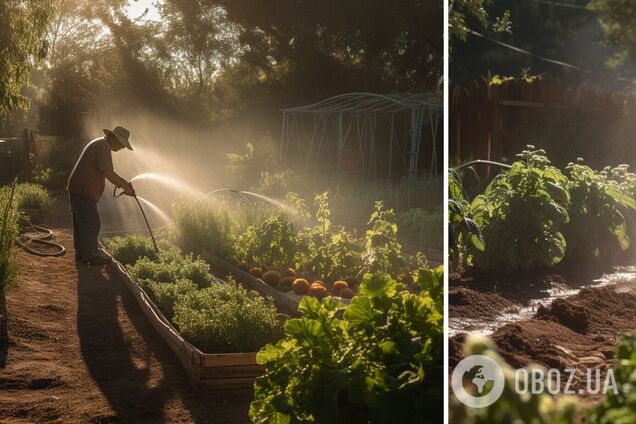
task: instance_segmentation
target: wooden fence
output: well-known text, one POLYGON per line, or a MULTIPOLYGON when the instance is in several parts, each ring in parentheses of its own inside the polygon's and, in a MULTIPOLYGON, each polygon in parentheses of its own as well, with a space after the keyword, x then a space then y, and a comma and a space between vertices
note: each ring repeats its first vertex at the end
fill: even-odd
POLYGON ((484 78, 467 87, 454 87, 451 92, 449 140, 450 155, 453 160, 485 159, 498 160, 511 157, 529 143, 546 149, 550 158, 560 164, 582 157, 593 166, 623 163, 636 164, 636 97, 626 92, 606 92, 584 85, 567 85, 558 80, 545 78, 529 82, 515 79, 494 85, 484 78))

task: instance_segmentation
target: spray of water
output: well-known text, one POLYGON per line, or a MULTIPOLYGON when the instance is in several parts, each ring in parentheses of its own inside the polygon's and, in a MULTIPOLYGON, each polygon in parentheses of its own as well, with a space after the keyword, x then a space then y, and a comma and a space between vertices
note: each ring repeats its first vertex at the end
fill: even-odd
POLYGON ((267 196, 247 191, 239 191, 239 193, 245 194, 262 200, 280 208, 285 212, 292 215, 296 216, 298 213, 296 209, 289 206, 282 202, 267 196))
POLYGON ((232 193, 236 193, 246 200, 245 195, 247 195, 264 201, 279 208, 285 212, 293 216, 298 216, 298 211, 294 208, 280 201, 270 197, 260 194, 247 191, 226 188, 222 188, 210 192, 205 195, 208 196, 226 192, 232 193))
POLYGON ((172 223, 172 220, 169 215, 168 215, 164 212, 157 206, 153 203, 143 198, 144 197, 137 196, 138 199, 146 205, 158 216, 167 223, 172 223))
POLYGON ((193 195, 201 194, 190 185, 174 177, 156 173, 152 172, 147 172, 138 175, 132 178, 131 182, 142 180, 149 180, 158 182, 166 186, 182 193, 193 195))

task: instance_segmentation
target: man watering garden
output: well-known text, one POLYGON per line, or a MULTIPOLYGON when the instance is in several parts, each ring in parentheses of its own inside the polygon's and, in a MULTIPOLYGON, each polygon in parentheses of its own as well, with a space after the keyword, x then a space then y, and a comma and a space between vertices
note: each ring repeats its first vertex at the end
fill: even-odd
POLYGON ((86 145, 74 166, 68 181, 67 189, 69 196, 72 214, 74 234, 75 259, 90 265, 104 265, 109 261, 101 255, 98 246, 98 237, 100 229, 100 218, 98 213, 97 204, 102 195, 105 188, 105 179, 109 180, 112 184, 124 190, 125 194, 131 196, 135 194, 132 184, 123 178, 115 172, 112 160, 111 151, 118 151, 124 148, 133 150, 129 141, 130 131, 118 125, 113 130, 103 129, 104 136, 93 140, 86 145))

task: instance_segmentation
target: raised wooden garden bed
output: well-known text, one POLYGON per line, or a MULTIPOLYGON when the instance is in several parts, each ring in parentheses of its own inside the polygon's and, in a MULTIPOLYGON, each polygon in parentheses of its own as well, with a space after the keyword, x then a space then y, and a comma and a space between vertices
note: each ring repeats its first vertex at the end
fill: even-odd
POLYGON ((114 266, 119 276, 135 298, 144 314, 148 317, 151 324, 172 350, 179 359, 187 373, 190 382, 195 388, 203 390, 215 390, 244 389, 253 387, 255 378, 263 374, 264 368, 256 363, 256 352, 246 353, 234 353, 212 354, 204 353, 183 338, 179 333, 164 316, 146 292, 132 280, 123 265, 111 257, 114 266))

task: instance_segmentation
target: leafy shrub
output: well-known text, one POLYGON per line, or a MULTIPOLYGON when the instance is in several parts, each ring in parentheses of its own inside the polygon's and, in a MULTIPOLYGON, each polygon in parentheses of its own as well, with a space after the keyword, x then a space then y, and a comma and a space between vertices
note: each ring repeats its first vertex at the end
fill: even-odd
POLYGON ((241 262, 261 266, 287 266, 293 263, 293 260, 297 250, 297 239, 293 226, 284 215, 278 214, 254 226, 250 226, 239 238, 235 247, 237 259, 241 262))
POLYGON ((105 246, 108 251, 112 255, 120 262, 125 265, 131 265, 136 263, 141 258, 148 258, 153 260, 157 257, 152 242, 148 237, 139 235, 129 235, 124 237, 117 236, 105 241, 105 246))
POLYGON ((19 213, 17 205, 16 193, 9 188, 0 190, 0 291, 9 287, 16 281, 19 271, 19 267, 12 249, 13 241, 18 232, 18 225, 19 213))
POLYGON ((328 200, 328 192, 315 196, 316 208, 316 213, 315 217, 318 224, 314 227, 305 229, 300 233, 301 247, 296 259, 298 265, 303 267, 309 272, 331 281, 356 273, 361 265, 360 248, 354 238, 343 227, 333 229, 330 217, 331 213, 328 200))
POLYGON ((15 195, 17 202, 18 208, 22 210, 33 209, 41 210, 51 207, 52 201, 46 189, 44 189, 41 185, 29 183, 17 183, 15 195))
POLYGON ((178 298, 174 308, 174 314, 173 321, 183 336, 205 352, 213 353, 234 352, 253 352, 265 345, 279 340, 283 334, 282 324, 278 317, 277 311, 271 298, 264 298, 254 291, 248 291, 231 280, 226 284, 216 284, 201 290, 189 292, 178 298))
POLYGON ((606 399, 598 405, 588 410, 588 423, 593 424, 604 424, 623 423, 627 424, 636 422, 636 333, 626 336, 622 338, 617 347, 616 355, 617 363, 613 370, 618 389, 618 394, 610 390, 607 394, 606 399))
POLYGON ((494 178, 482 195, 477 196, 471 204, 470 211, 474 221, 481 230, 486 248, 483 252, 476 246, 468 246, 472 259, 468 262, 481 271, 493 274, 497 273, 506 274, 518 272, 526 272, 533 268, 549 267, 558 263, 564 258, 566 250, 566 240, 561 232, 564 224, 568 222, 567 208, 569 201, 569 195, 567 189, 568 179, 555 167, 551 165, 543 150, 536 150, 532 145, 517 155, 520 159, 505 173, 494 178))
POLYGON ((221 212, 214 208, 211 199, 201 198, 195 199, 191 198, 174 204, 172 210, 174 225, 174 236, 176 244, 185 252, 198 253, 205 249, 214 254, 224 257, 232 255, 232 247, 229 224, 221 212))
POLYGON ((395 215, 392 209, 384 210, 382 201, 377 201, 375 209, 368 223, 370 227, 366 232, 365 241, 365 252, 363 256, 363 260, 365 264, 365 269, 369 272, 378 274, 387 274, 397 278, 403 276, 408 270, 408 264, 401 252, 401 246, 398 240, 398 228, 395 222, 395 215))
MULTIPOLYGON (((563 396, 553 396, 548 393, 534 394, 530 391, 524 395, 516 392, 514 373, 510 366, 499 356, 493 343, 487 338, 480 336, 470 335, 466 341, 464 347, 465 356, 474 355, 481 355, 488 356, 499 364, 503 371, 505 379, 505 385, 501 397, 493 404, 484 408, 472 408, 465 405, 452 396, 450 400, 450 411, 449 422, 455 422, 467 424, 497 424, 520 423, 539 423, 572 424, 576 423, 577 402, 575 398, 563 396)), ((547 387, 545 380, 543 385, 547 387)))
POLYGON ((569 180, 568 184, 571 200, 568 210, 570 220, 566 226, 564 232, 567 243, 567 258, 581 264, 595 263, 602 258, 607 263, 611 263, 616 257, 612 253, 618 249, 625 250, 629 247, 629 240, 625 218, 621 210, 627 208, 636 209, 636 200, 616 181, 608 178, 607 171, 597 172, 580 162, 567 164, 566 170, 569 180))
POLYGON ((405 423, 438 422, 443 418, 443 394, 440 383, 443 377, 443 329, 442 316, 430 296, 409 294, 390 277, 367 274, 360 288, 360 292, 342 312, 343 305, 330 296, 321 301, 305 295, 299 306, 302 318, 288 320, 285 326, 285 338, 274 345, 268 344, 257 354, 257 361, 267 366, 265 375, 257 379, 255 385, 255 399, 250 408, 250 417, 255 423, 284 422, 344 422, 405 423))

